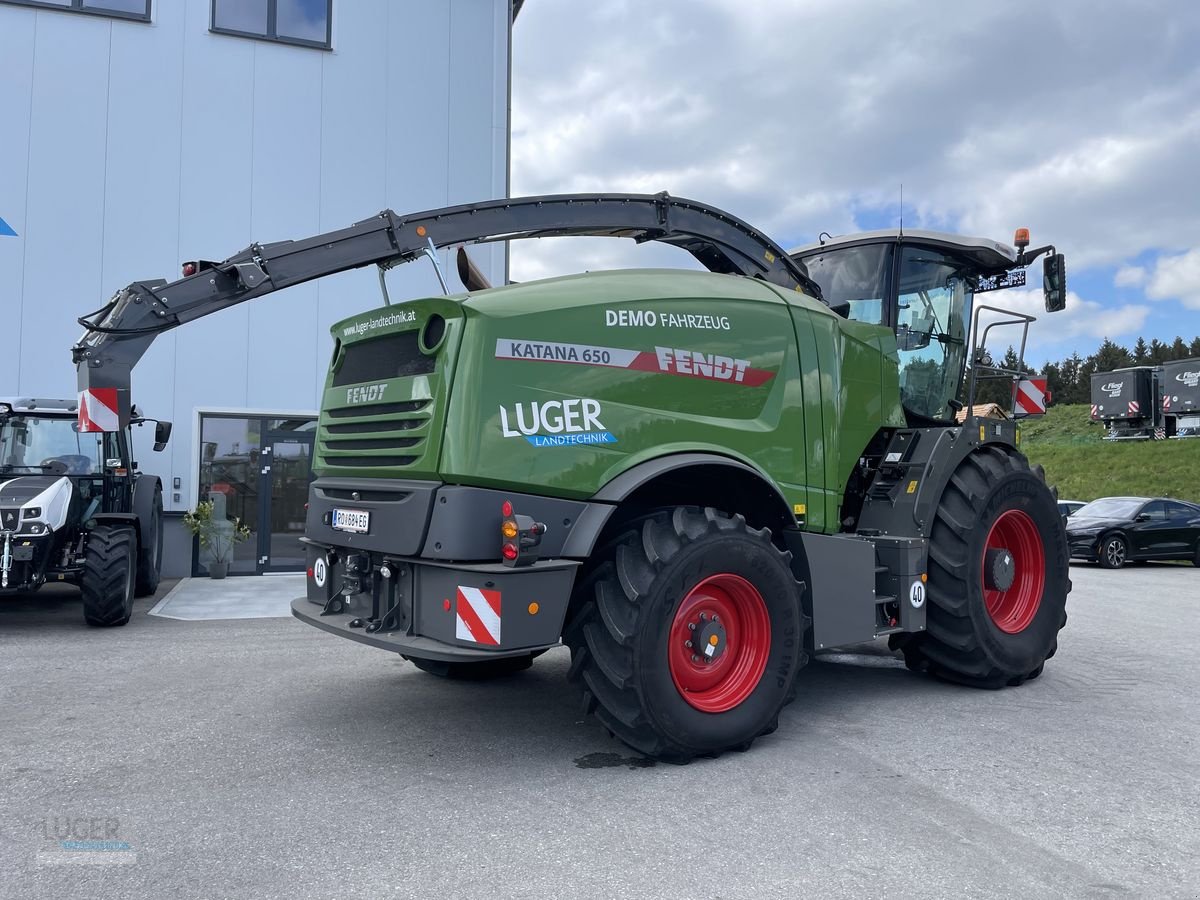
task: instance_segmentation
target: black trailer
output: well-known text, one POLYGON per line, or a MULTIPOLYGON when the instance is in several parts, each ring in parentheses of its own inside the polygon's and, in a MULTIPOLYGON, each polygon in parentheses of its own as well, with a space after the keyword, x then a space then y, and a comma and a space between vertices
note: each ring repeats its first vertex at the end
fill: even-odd
POLYGON ((1158 399, 1158 371, 1152 366, 1139 366, 1092 374, 1091 379, 1091 421, 1103 424, 1108 430, 1105 440, 1161 439, 1166 436, 1158 399))
POLYGON ((1173 437, 1200 437, 1200 357, 1163 363, 1159 377, 1162 415, 1166 421, 1168 434, 1173 437))

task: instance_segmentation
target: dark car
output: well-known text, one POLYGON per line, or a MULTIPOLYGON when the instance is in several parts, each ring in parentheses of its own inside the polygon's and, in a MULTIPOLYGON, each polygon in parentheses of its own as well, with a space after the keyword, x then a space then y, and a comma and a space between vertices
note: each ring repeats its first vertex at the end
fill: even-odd
POLYGON ((1113 497, 1099 499, 1084 506, 1069 517, 1065 522, 1071 557, 1099 562, 1105 568, 1120 568, 1129 561, 1150 560, 1187 560, 1200 567, 1200 505, 1164 498, 1113 497))

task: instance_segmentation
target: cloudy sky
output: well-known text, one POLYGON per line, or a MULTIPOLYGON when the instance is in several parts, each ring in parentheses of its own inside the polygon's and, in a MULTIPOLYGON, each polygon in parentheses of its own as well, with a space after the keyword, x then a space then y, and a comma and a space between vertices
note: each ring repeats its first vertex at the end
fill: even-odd
MULTIPOLYGON (((1139 336, 1191 340, 1200 329, 1200 5, 1182 0, 1058 0, 1041 4, 835 0, 527 0, 514 31, 513 195, 581 191, 669 192, 720 205, 768 232, 786 247, 808 242, 823 230, 834 234, 897 225, 903 183, 904 225, 976 234, 1008 242, 1016 226, 1029 226, 1035 245, 1052 242, 1067 255, 1070 309, 1034 325, 1030 362, 1093 350, 1104 336, 1130 344, 1139 336)), ((513 279, 621 265, 689 265, 681 250, 601 239, 513 243, 513 279)), ((1040 308, 1040 289, 994 296, 1033 312, 1040 308)))

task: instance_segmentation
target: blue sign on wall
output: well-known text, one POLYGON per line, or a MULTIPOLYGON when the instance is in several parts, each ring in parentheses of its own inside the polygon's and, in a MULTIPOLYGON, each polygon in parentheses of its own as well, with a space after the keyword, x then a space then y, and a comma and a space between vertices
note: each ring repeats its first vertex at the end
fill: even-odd
POLYGON ((3 218, 0 218, 0 236, 16 236, 16 232, 7 224, 3 218))

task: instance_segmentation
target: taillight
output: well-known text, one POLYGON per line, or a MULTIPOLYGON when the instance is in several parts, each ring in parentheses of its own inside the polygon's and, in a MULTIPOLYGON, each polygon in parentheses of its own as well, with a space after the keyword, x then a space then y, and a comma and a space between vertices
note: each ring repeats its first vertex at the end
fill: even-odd
POLYGON ((527 516, 515 514, 512 503, 506 499, 502 505, 502 513, 503 517, 501 525, 502 545, 501 550, 504 564, 510 566, 520 566, 529 565, 537 561, 538 557, 537 549, 540 544, 541 536, 547 532, 547 526, 527 516))

